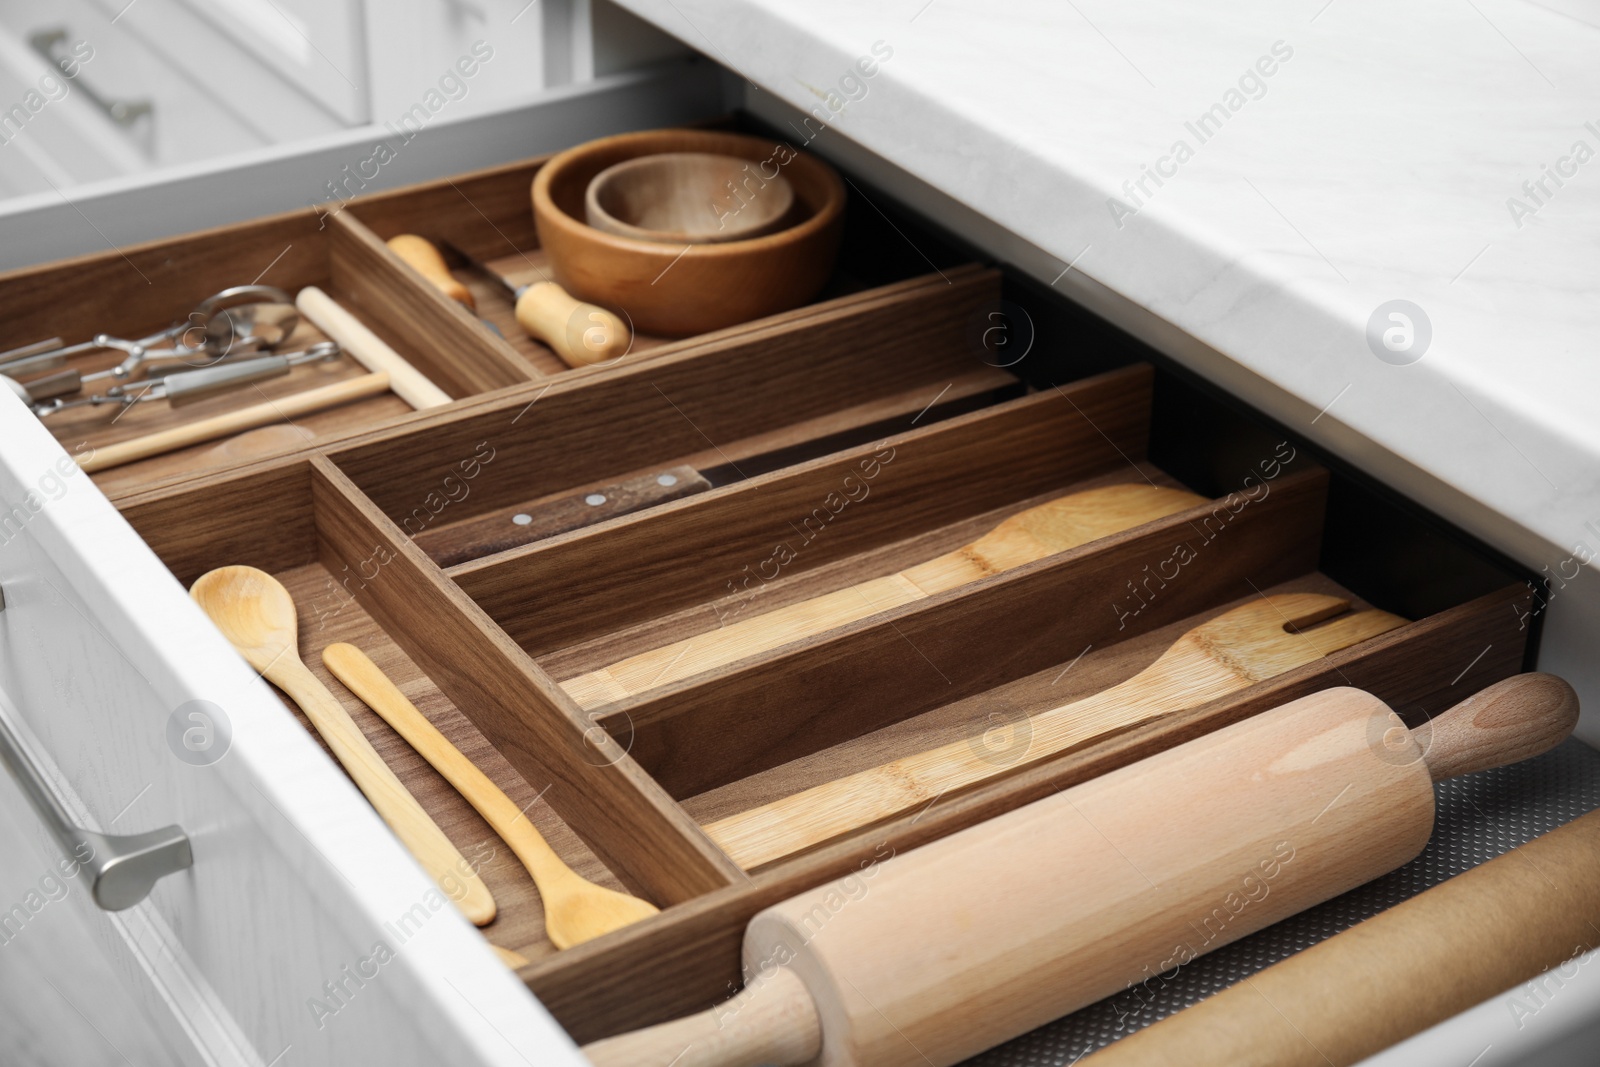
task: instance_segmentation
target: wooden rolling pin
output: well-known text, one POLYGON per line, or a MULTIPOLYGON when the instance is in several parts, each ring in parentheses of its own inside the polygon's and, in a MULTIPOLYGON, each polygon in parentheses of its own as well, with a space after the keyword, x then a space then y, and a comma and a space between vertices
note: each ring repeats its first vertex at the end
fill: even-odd
POLYGON ((1323 1067, 1353 1064, 1600 946, 1600 811, 1595 811, 1449 880, 1100 1051, 1088 1061, 1090 1067, 1323 1067))
POLYGON ((1121 728, 1200 705, 1403 625, 1403 618, 1376 609, 1351 613, 1315 629, 1305 629, 1349 609, 1349 601, 1321 594, 1293 593, 1260 598, 1210 620, 1179 637, 1155 662, 1124 682, 1089 697, 1029 716, 1024 742, 992 750, 980 736, 956 741, 837 779, 712 823, 706 831, 736 862, 748 869, 932 802, 936 799, 1121 728))
POLYGON ((1545 674, 1505 680, 1451 709, 1415 736, 1381 700, 1360 690, 1339 687, 1303 698, 794 897, 753 917, 744 938, 745 990, 733 1005, 585 1047, 596 1067, 754 1067, 759 1064, 882 1067, 945 1067, 1388 872, 1418 855, 1432 831, 1435 780, 1524 759, 1558 744, 1576 722, 1577 701, 1569 686, 1545 674))
POLYGON ((296 306, 302 314, 353 358, 371 371, 387 374, 392 391, 415 409, 420 410, 451 403, 450 397, 382 340, 362 322, 317 287, 308 285, 296 296, 296 306))
POLYGON ((90 472, 101 471, 172 451, 287 420, 388 391, 390 383, 387 374, 373 373, 323 386, 142 436, 80 453, 76 457, 81 469, 90 472))
POLYGON ((1186 491, 1143 484, 1122 484, 1074 493, 1012 515, 975 542, 895 574, 872 579, 639 654, 560 684, 585 709, 624 699, 847 624, 899 606, 942 593, 1108 535, 1205 503, 1207 499, 1186 491))

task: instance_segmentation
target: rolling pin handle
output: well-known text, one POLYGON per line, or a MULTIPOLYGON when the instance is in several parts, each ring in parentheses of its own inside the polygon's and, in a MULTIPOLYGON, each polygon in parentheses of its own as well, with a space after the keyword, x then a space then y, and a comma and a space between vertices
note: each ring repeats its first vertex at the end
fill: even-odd
POLYGON ((812 996, 802 980, 788 968, 778 967, 757 976, 732 1000, 706 1012, 585 1045, 583 1051, 594 1067, 800 1067, 815 1060, 821 1051, 821 1025, 812 996))
POLYGON ((1424 759, 1434 781, 1441 781, 1474 772, 1512 764, 1550 750, 1570 735, 1580 714, 1577 695, 1569 684, 1557 676, 1541 673, 1524 673, 1507 678, 1481 690, 1411 732, 1424 752, 1424 759))

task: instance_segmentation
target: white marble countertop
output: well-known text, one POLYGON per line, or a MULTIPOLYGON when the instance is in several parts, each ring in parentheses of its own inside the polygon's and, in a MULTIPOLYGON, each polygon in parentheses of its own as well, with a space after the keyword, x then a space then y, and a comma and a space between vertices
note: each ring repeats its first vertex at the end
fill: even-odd
POLYGON ((867 4, 845 0, 622 0, 628 8, 982 216, 1011 236, 997 252, 1524 562, 1571 576, 1552 598, 1542 662, 1593 678, 1579 687, 1600 696, 1592 642, 1600 638, 1600 582, 1579 563, 1600 551, 1600 34, 1597 0, 1457 0, 1377 5, 1350 0, 1205 5, 1074 0, 920 0, 867 4), (1401 365, 1378 358, 1367 339, 1369 319, 1393 299, 1422 308, 1432 337, 1418 359, 1401 365), (876 59, 871 78, 854 70, 859 57, 876 59))

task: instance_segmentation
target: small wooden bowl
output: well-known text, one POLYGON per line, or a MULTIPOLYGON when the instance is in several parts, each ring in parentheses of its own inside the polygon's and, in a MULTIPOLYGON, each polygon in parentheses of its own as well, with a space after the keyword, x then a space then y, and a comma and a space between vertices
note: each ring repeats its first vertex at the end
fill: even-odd
POLYGON ((757 171, 758 164, 735 156, 693 152, 671 152, 639 157, 609 166, 588 184, 585 200, 586 220, 590 226, 618 236, 667 243, 718 243, 761 236, 783 226, 793 205, 793 189, 781 174, 767 178, 757 171))
POLYGON ((616 135, 577 146, 554 157, 537 172, 532 184, 533 210, 539 237, 556 281, 575 296, 625 313, 636 331, 667 338, 711 331, 797 307, 815 297, 829 278, 841 237, 845 185, 831 167, 783 142, 732 133, 672 129, 616 135), (583 222, 587 187, 601 171, 626 160, 669 152, 698 152, 733 156, 753 163, 764 178, 781 172, 794 191, 793 225, 764 236, 720 243, 666 243, 628 238, 597 229, 583 222))

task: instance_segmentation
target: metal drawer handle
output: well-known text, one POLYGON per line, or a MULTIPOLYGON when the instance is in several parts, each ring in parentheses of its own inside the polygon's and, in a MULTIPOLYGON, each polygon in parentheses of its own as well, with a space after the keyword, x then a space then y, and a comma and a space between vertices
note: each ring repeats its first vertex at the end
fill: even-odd
MULTIPOLYGON (((87 99, 107 116, 113 123, 125 128, 133 127, 141 118, 153 115, 153 104, 148 100, 131 100, 109 99, 93 91, 86 83, 78 82, 77 87, 87 99)), ((37 31, 30 38, 30 44, 35 51, 70 80, 77 76, 71 72, 71 60, 57 56, 56 47, 68 39, 68 32, 64 29, 37 31)))
POLYGON ((81 863, 96 905, 107 911, 123 910, 143 901, 159 878, 193 866, 190 839, 179 826, 174 825, 134 835, 107 835, 78 827, 51 787, 41 765, 22 740, 4 710, 0 708, 0 762, 4 762, 21 787, 29 801, 66 853, 81 863), (87 845, 89 857, 81 855, 87 845))

